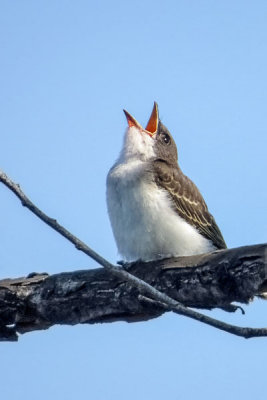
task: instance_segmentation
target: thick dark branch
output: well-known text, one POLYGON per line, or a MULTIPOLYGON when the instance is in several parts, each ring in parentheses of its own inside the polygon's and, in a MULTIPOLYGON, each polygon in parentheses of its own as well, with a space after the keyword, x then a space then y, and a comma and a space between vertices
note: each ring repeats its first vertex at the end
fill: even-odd
MULTIPOLYGON (((255 336, 267 336, 267 329, 261 329, 243 328, 227 324, 204 315, 190 309, 176 300, 177 296, 171 297, 162 291, 158 290, 154 285, 149 283, 126 270, 113 265, 98 254, 67 230, 54 219, 50 218, 31 202, 29 198, 24 194, 19 185, 15 184, 7 175, 0 171, 0 181, 4 184, 21 200, 22 204, 30 210, 44 222, 63 236, 69 241, 76 246, 76 248, 95 260, 117 279, 116 285, 128 284, 130 290, 137 291, 142 294, 142 298, 145 298, 144 294, 154 300, 154 304, 157 304, 156 316, 166 310, 173 311, 178 314, 186 316, 230 333, 248 338, 255 336), (159 304, 162 306, 159 313, 159 304)), ((17 340, 16 332, 18 317, 12 322, 6 322, 6 315, 9 316, 9 312, 5 307, 5 298, 3 301, 3 317, 0 321, 0 334, 4 340, 17 340), (16 322, 16 326, 7 326, 14 325, 16 322)), ((228 310, 236 309, 230 303, 230 298, 226 305, 223 300, 221 307, 228 310)), ((153 268, 160 264, 161 271, 163 271, 162 266, 166 264, 158 261, 152 264, 153 268)), ((149 264, 135 264, 143 269, 147 269, 148 265, 149 264)), ((41 329, 45 328, 44 319, 41 319, 42 324, 36 329, 41 329)), ((46 327, 51 325, 50 319, 45 319, 46 327)), ((192 258, 190 266, 197 262, 197 258, 192 258)), ((168 269, 176 270, 176 264, 172 266, 168 265, 168 269)), ((168 289, 178 290, 175 286, 168 285, 168 289)), ((39 302, 44 298, 37 293, 37 298, 39 302)), ((145 308, 153 303, 150 298, 145 308)), ((39 308, 44 309, 43 303, 39 303, 39 308)), ((204 256, 200 256, 202 261, 209 255, 204 256)), ((48 278, 44 280, 44 284, 50 281, 48 278)), ((29 308, 33 314, 32 306, 30 303, 29 308)), ((60 294, 63 289, 59 283, 60 294)), ((96 322, 100 319, 99 317, 92 321, 96 322)), ((144 319, 137 312, 139 318, 144 319)), ((139 293, 137 299, 141 300, 139 293)), ((87 317, 86 322, 91 322, 88 318, 87 317)), ((177 261, 182 263, 182 258, 177 261)), ((113 314, 112 319, 117 318, 113 314)), ((82 319, 77 322, 85 322, 82 319)), ((214 306, 208 305, 209 309, 214 306)), ((63 323, 59 321, 52 323, 63 323)), ((185 283, 188 284, 188 277, 185 283)), ((109 292, 109 288, 104 290, 109 292)), ((150 317, 145 316, 145 320, 150 317)), ((54 291, 54 287, 50 290, 54 291)), ((72 324, 76 322, 72 320, 72 324)))
MULTIPOLYGON (((55 324, 70 324, 120 321, 142 321, 159 316, 166 311, 175 309, 155 299, 151 300, 142 295, 140 290, 124 279, 116 277, 103 269, 86 270, 54 275, 36 275, 25 278, 0 281, 0 320, 3 328, 0 337, 4 340, 17 340, 16 332, 22 333, 39 329, 45 329, 55 324)), ((140 278, 185 306, 208 309, 219 307, 231 311, 232 302, 248 303, 254 296, 262 293, 267 281, 267 266, 266 257, 267 245, 255 245, 220 251, 204 255, 177 258, 145 263, 137 263, 125 265, 123 269, 140 278)), ((256 329, 235 327, 217 320, 218 328, 243 337, 262 336, 267 336, 267 329, 256 329)), ((183 310, 179 310, 179 314, 183 314, 183 310)), ((193 313, 193 310, 185 309, 193 313)))

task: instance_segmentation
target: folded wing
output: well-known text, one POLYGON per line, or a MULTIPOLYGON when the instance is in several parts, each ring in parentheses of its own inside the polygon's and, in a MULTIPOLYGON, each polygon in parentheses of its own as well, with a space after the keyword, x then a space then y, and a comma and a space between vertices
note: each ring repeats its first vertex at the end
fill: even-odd
POLYGON ((173 168, 173 166, 169 166, 165 161, 157 160, 153 163, 155 174, 155 179, 158 186, 168 191, 170 197, 173 203, 173 206, 180 216, 186 220, 190 224, 194 226, 203 236, 212 241, 214 245, 219 249, 223 249, 227 247, 219 228, 216 223, 214 217, 209 212, 206 204, 201 194, 195 184, 186 176, 182 172, 179 168, 173 168))

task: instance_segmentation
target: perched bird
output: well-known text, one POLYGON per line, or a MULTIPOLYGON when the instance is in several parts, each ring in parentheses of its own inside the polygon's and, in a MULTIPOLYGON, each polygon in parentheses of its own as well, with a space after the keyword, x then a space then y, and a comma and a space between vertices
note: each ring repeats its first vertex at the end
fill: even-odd
POLYGON ((185 256, 203 253, 227 247, 213 216, 209 212, 206 204, 197 187, 181 170, 178 164, 178 158, 176 145, 169 131, 159 120, 157 104, 155 102, 152 112, 145 130, 127 111, 124 110, 128 123, 128 128, 126 132, 122 149, 118 159, 109 172, 107 178, 107 205, 112 228, 119 252, 125 261, 132 261, 139 260, 147 261, 174 256, 185 256))

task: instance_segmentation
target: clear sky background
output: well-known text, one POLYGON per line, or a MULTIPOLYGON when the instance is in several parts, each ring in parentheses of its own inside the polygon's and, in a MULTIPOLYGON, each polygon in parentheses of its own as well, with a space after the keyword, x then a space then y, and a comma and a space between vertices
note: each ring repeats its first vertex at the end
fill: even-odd
MULTIPOLYGON (((181 168, 200 188, 223 233, 229 247, 267 242, 266 186, 267 100, 267 1, 142 0, 128 1, 41 1, 1 0, 0 5, 0 136, 0 166, 27 194, 38 206, 112 262, 119 259, 109 223, 105 201, 105 184, 106 174, 118 155, 127 123, 121 109, 125 108, 143 124, 147 122, 155 99, 158 103, 160 116, 176 140, 181 168)), ((1 343, 0 382, 2 399, 65 399, 124 400, 171 399, 266 399, 266 372, 267 338, 244 340, 176 315, 167 314, 158 319, 136 324, 118 323, 90 326, 58 327, 21 336, 18 343, 1 343)), ((33 271, 54 273, 96 267, 95 263, 82 254, 23 207, 11 192, 0 184, 0 274, 1 278, 23 276, 33 271)), ((213 311, 211 315, 243 326, 267 326, 267 302, 257 300, 246 309, 246 316, 213 311)))

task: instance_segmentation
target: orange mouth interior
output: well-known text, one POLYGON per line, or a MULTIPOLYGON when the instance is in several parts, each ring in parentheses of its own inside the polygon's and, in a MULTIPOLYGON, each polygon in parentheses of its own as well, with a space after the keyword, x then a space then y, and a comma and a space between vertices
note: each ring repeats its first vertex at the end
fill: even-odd
POLYGON ((159 118, 158 117, 158 107, 156 102, 154 102, 154 104, 152 112, 148 122, 145 129, 143 129, 141 125, 136 121, 134 117, 132 117, 125 109, 124 112, 125 113, 127 120, 129 128, 130 127, 135 127, 139 129, 140 130, 142 130, 150 136, 152 137, 156 132, 158 127, 159 118))

